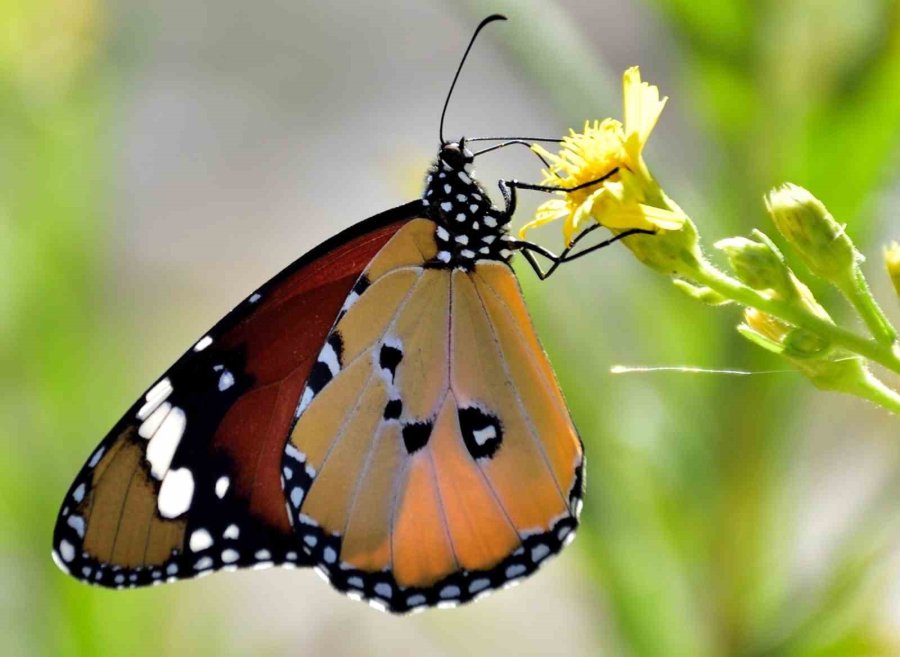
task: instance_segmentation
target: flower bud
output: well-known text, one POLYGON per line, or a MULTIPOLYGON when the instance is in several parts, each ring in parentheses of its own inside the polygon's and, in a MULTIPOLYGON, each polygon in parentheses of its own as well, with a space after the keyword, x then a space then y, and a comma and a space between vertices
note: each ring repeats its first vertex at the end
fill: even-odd
POLYGON ((767 209, 779 232, 796 250, 807 266, 814 274, 832 282, 843 282, 851 279, 861 257, 846 234, 843 226, 837 223, 822 203, 804 188, 788 183, 771 191, 766 198, 767 209))
MULTIPOLYGON (((683 276, 690 279, 699 267, 703 259, 699 246, 698 232, 695 225, 674 202, 660 192, 662 200, 661 205, 666 205, 671 211, 685 217, 681 227, 676 230, 660 230, 654 235, 637 234, 624 239, 623 243, 642 263, 663 274, 674 276, 683 276)), ((624 231, 617 229, 610 229, 616 234, 624 231)))
POLYGON ((900 242, 894 241, 889 246, 884 248, 884 258, 887 271, 897 293, 900 297, 900 242))
POLYGON ((759 291, 771 290, 779 297, 785 299, 792 297, 795 292, 791 279, 790 271, 785 264, 782 254, 766 235, 759 231, 752 231, 756 240, 739 237, 726 238, 715 243, 715 247, 724 251, 737 278, 750 287, 759 291))
POLYGON ((738 332, 746 338, 761 347, 779 355, 784 352, 783 340, 791 330, 792 326, 768 314, 754 308, 747 308, 744 313, 745 322, 737 327, 738 332))

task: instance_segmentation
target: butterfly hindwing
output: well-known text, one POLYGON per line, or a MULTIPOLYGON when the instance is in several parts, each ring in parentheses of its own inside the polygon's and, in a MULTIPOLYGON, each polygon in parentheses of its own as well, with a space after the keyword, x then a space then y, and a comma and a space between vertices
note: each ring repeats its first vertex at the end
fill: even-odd
POLYGON ((439 266, 435 223, 424 219, 412 221, 397 232, 363 273, 364 289, 334 325, 320 354, 323 376, 305 387, 298 406, 298 418, 285 451, 283 472, 285 493, 300 546, 339 590, 397 612, 464 601, 528 575, 572 538, 581 495, 582 448, 550 366, 536 338, 512 270, 505 262, 482 260, 468 268, 439 266))
POLYGON ((419 212, 416 202, 379 215, 340 234, 298 260, 240 304, 191 348, 136 402, 91 455, 68 491, 55 527, 53 556, 61 568, 79 579, 109 587, 138 586, 205 574, 221 568, 308 562, 291 530, 279 477, 283 448, 303 388, 316 375, 317 355, 342 307, 359 292, 360 273, 394 233, 419 212))

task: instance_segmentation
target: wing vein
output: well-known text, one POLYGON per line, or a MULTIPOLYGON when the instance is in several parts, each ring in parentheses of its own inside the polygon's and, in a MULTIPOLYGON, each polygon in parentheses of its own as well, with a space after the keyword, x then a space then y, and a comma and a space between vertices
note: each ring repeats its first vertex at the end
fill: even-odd
MULTIPOLYGON (((521 537, 516 527, 502 503, 492 483, 485 472, 483 468, 465 447, 462 452, 466 453, 482 479, 507 523, 521 544, 521 537)), ((448 339, 449 348, 448 353, 448 385, 452 391, 453 385, 453 355, 454 351, 453 336, 453 276, 451 275, 450 311, 449 316, 448 339)), ((458 415, 456 419, 457 433, 459 440, 462 440, 462 431, 459 425, 458 415)), ((454 400, 458 409, 459 404, 456 398, 454 390, 454 400)))
MULTIPOLYGON (((537 429, 531 416, 528 412, 517 388, 513 385, 511 389, 522 416, 529 429, 530 434, 562 500, 566 508, 568 508, 567 498, 552 466, 549 458, 539 437, 537 429)), ((473 285, 474 290, 491 331, 492 342, 498 354, 508 381, 512 382, 513 378, 506 362, 506 358, 496 330, 478 287, 473 285)))
MULTIPOLYGON (((337 433, 328 448, 319 467, 319 476, 323 473, 330 457, 339 442, 343 437, 350 422, 357 413, 365 393, 376 374, 374 368, 370 373, 360 391, 353 408, 345 417, 337 433)), ((421 282, 424 271, 419 268, 419 275, 406 294, 392 317, 391 321, 381 334, 376 343, 382 340, 387 333, 395 326, 398 319, 406 307, 413 293, 421 282)), ((371 348, 363 351, 343 367, 344 372, 359 358, 371 353, 371 348)), ((309 491, 315 486, 315 480, 313 480, 309 491)), ((325 388, 318 393, 322 394, 325 388)))

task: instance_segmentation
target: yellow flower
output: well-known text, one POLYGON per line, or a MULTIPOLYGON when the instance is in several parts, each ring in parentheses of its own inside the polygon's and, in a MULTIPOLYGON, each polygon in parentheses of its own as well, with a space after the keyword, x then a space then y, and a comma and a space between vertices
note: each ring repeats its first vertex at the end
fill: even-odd
POLYGON ((687 218, 682 211, 669 201, 650 174, 642 157, 643 149, 668 99, 660 98, 658 88, 642 81, 637 66, 624 71, 623 80, 625 124, 611 118, 586 123, 582 133, 571 132, 563 139, 559 154, 555 155, 536 145, 531 147, 551 164, 544 172, 543 185, 574 187, 602 178, 614 170, 619 170, 602 182, 573 192, 557 192, 558 197, 544 203, 538 208, 535 219, 520 230, 520 236, 535 227, 563 219, 563 232, 567 245, 589 221, 595 221, 615 232, 632 228, 672 230, 679 230, 687 218))
POLYGON ((889 246, 884 248, 884 255, 885 265, 897 293, 900 297, 900 242, 894 241, 889 246))

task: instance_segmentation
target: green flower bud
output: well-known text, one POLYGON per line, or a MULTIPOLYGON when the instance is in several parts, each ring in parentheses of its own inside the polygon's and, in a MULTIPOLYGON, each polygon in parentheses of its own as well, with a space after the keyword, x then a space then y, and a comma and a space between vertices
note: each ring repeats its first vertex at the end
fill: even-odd
POLYGON ((832 282, 843 283, 853 277, 857 263, 861 257, 842 226, 838 224, 820 201, 804 188, 788 183, 771 191, 766 198, 767 209, 779 232, 796 250, 807 266, 814 274, 832 282))
POLYGON ((756 240, 739 237, 726 238, 715 243, 715 247, 724 251, 737 278, 750 287, 759 291, 772 290, 778 297, 786 299, 793 297, 795 293, 790 271, 786 265, 782 254, 764 233, 754 230, 753 235, 756 240))
MULTIPOLYGON (((637 234, 624 239, 623 243, 642 263, 663 274, 690 278, 698 269, 703 258, 699 246, 698 232, 694 223, 684 215, 684 221, 680 228, 675 230, 660 230, 654 235, 637 234)), ((661 205, 666 205, 672 212, 684 214, 673 201, 660 192, 662 199, 661 205)), ((624 232, 617 229, 610 229, 615 233, 624 232)))
POLYGON ((897 293, 900 297, 900 242, 894 241, 889 246, 884 248, 884 258, 887 271, 897 293))

